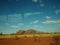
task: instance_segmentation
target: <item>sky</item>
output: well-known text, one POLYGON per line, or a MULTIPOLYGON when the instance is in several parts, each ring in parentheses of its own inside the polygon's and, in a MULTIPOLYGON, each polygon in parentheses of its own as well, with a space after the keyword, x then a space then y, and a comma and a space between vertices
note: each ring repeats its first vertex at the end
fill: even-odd
POLYGON ((0 33, 6 33, 4 34, 14 33, 19 30, 25 30, 30 29, 34 29, 38 31, 49 32, 60 32, 60 0, 0 0, 0 33))

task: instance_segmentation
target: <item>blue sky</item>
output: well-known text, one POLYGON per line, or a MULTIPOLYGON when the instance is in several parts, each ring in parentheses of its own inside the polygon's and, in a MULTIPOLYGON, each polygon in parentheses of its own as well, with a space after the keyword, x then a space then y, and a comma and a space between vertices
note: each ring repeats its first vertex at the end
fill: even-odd
POLYGON ((50 32, 60 32, 60 0, 0 0, 0 32, 5 33, 13 33, 19 30, 23 30, 21 29, 25 30, 30 29, 34 29, 39 31, 50 32))

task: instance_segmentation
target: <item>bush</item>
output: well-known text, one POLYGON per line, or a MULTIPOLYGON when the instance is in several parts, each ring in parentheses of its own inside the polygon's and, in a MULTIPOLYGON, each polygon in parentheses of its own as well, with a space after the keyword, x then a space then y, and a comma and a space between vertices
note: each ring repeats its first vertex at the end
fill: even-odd
POLYGON ((18 36, 15 36, 15 39, 18 40, 19 39, 18 36))
POLYGON ((27 38, 27 36, 24 36, 24 38, 27 38))
POLYGON ((0 33, 0 35, 3 35, 3 33, 0 33))

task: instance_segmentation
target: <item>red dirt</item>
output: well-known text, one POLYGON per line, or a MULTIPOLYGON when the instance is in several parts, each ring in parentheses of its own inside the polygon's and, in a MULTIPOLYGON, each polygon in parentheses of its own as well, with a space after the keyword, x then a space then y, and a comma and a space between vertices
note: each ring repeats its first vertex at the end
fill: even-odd
POLYGON ((54 39, 51 37, 29 37, 31 38, 26 37, 25 38, 21 38, 15 39, 14 38, 8 39, 0 39, 0 45, 54 45, 60 45, 60 36, 58 39, 57 44, 56 44, 56 40, 55 42, 54 39))

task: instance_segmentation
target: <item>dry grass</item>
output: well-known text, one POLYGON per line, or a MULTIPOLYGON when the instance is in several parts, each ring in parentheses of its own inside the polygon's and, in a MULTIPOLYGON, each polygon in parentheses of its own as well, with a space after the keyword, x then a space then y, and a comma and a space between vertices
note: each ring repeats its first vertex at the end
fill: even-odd
POLYGON ((60 36, 60 34, 26 34, 24 35, 0 35, 0 38, 12 38, 19 37, 17 38, 24 37, 32 37, 36 36, 45 37, 46 36, 51 37, 56 36, 60 36))

